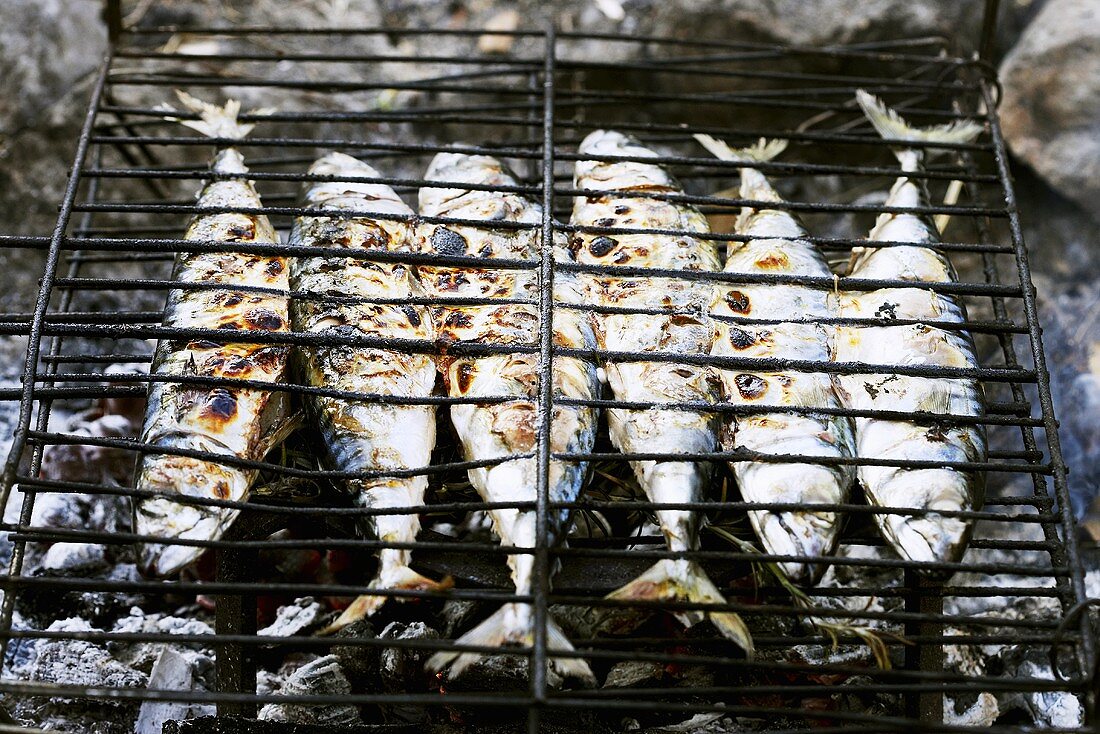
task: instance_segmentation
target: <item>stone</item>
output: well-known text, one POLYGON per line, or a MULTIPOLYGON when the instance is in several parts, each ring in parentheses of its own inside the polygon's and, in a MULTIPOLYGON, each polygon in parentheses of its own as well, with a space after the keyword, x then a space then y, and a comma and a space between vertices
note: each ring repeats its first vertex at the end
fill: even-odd
POLYGON ((1100 99, 1100 8, 1094 0, 1049 0, 1004 60, 1000 72, 1005 95, 1000 110, 1003 131, 1012 151, 1054 188, 1100 221, 1100 99))
POLYGON ((31 123, 51 104, 100 63, 106 44, 106 30, 99 16, 99 5, 95 3, 75 3, 64 0, 8 0, 0 5, 0 55, 5 71, 0 80, 0 135, 6 136, 31 123))

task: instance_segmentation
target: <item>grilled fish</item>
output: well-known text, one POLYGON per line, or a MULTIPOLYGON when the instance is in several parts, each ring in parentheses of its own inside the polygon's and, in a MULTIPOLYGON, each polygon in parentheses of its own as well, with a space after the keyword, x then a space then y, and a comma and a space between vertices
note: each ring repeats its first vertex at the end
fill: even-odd
MULTIPOLYGON (((714 403, 720 399, 721 382, 710 368, 667 361, 633 361, 609 359, 604 367, 616 400, 656 404, 648 409, 608 409, 611 441, 624 453, 708 453, 716 450, 720 422, 714 413, 660 408, 660 404, 690 402, 714 403)), ((707 233, 707 221, 695 207, 645 196, 649 194, 677 194, 683 190, 661 166, 637 161, 597 160, 609 157, 655 158, 656 153, 617 132, 599 130, 587 136, 580 146, 581 155, 596 158, 577 161, 573 186, 585 192, 575 197, 571 224, 582 227, 611 227, 631 229, 667 229, 707 233)), ((601 273, 594 284, 599 304, 618 309, 654 309, 660 313, 606 313, 597 320, 597 340, 602 350, 689 355, 708 355, 714 340, 714 324, 707 315, 713 288, 706 282, 664 277, 608 277, 601 273)), ((569 244, 578 262, 612 267, 624 266, 693 271, 715 271, 720 268, 714 241, 686 235, 638 234, 597 234, 577 232, 569 244)), ((608 597, 613 599, 686 601, 703 604, 725 604, 724 597, 698 564, 686 559, 664 559, 608 597)), ((709 463, 643 460, 630 462, 639 483, 653 503, 701 502, 712 471, 709 463)), ((656 514, 669 550, 678 552, 698 550, 702 515, 688 509, 661 509, 656 514)), ((751 654, 753 645, 747 628, 736 613, 710 612, 705 615, 727 636, 751 654)), ((705 616, 696 610, 676 614, 683 623, 692 625, 705 616)))
MULTIPOLYGON (((717 335, 712 354, 729 357, 772 358, 825 362, 830 361, 828 327, 816 322, 832 316, 825 290, 792 284, 745 284, 719 287, 711 312, 716 321, 717 335)), ((804 239, 808 234, 800 220, 792 212, 760 206, 743 208, 736 224, 737 233, 752 238, 742 243, 730 243, 725 272, 829 277, 832 273, 820 251, 804 239)), ((767 454, 792 454, 843 459, 854 455, 853 428, 848 418, 811 412, 768 412, 727 419, 721 438, 723 450, 747 449, 767 454)), ((855 472, 851 465, 741 461, 730 463, 744 500, 758 503, 841 504, 847 502, 855 472)), ((721 369, 725 398, 734 405, 838 409, 840 405, 829 374, 805 372, 747 372, 721 369)), ((747 514, 767 553, 779 555, 822 556, 833 553, 838 540, 841 519, 837 512, 820 510, 753 510, 747 514)), ((762 141, 756 146, 737 151, 706 135, 695 138, 720 159, 745 163, 770 160, 785 149, 786 141, 762 141)), ((740 197, 761 202, 783 201, 763 174, 752 167, 741 168, 740 197)), ((787 562, 779 564, 791 580, 813 582, 825 569, 824 564, 787 562)))
MULTIPOLYGON (((984 413, 982 389, 977 380, 883 374, 838 376, 840 396, 849 408, 931 413, 943 419, 917 422, 868 418, 856 418, 857 455, 874 459, 943 462, 984 462, 987 442, 981 425, 954 422, 950 416, 978 417, 984 413)), ((961 328, 936 328, 927 322, 964 323, 965 308, 955 297, 920 288, 902 287, 836 295, 837 311, 843 317, 917 321, 913 324, 876 326, 842 326, 835 331, 835 359, 839 362, 972 368, 978 366, 971 334, 961 328)), ((947 467, 911 468, 864 466, 858 471, 869 500, 877 506, 918 510, 917 514, 875 514, 875 519, 888 542, 901 556, 916 562, 958 562, 965 550, 973 527, 968 520, 940 515, 939 511, 976 510, 983 502, 984 474, 947 467)), ((882 213, 870 234, 871 240, 911 243, 854 251, 851 277, 933 283, 952 282, 957 278, 948 259, 935 248, 941 236, 928 217, 905 213, 882 213)), ((912 127, 874 97, 861 91, 857 100, 879 134, 885 138, 926 144, 967 142, 981 132, 981 126, 971 123, 922 128, 912 127)), ((904 147, 895 151, 903 173, 894 183, 886 203, 888 207, 928 206, 928 195, 922 180, 914 180, 905 174, 922 170, 924 150, 904 147)))
MULTIPOLYGON (((400 301, 422 297, 408 264, 339 257, 299 257, 291 262, 292 324, 296 332, 363 338, 431 340, 435 335, 427 308, 400 301)), ((429 467, 435 440, 435 410, 433 405, 354 400, 326 395, 306 395, 306 405, 326 447, 330 465, 343 473, 413 470, 429 467)), ((377 178, 381 175, 367 164, 344 154, 330 153, 314 163, 309 173, 338 179, 313 184, 304 196, 307 208, 376 212, 380 217, 298 217, 291 234, 290 244, 393 252, 410 251, 412 234, 412 211, 387 184, 343 181, 338 178, 377 178)), ((339 345, 299 349, 304 384, 327 389, 398 398, 427 398, 432 394, 437 371, 432 356, 405 350, 339 345)), ((428 482, 425 475, 349 479, 346 484, 359 506, 382 511, 422 505, 428 482)), ((379 554, 379 569, 369 587, 384 590, 433 590, 442 586, 410 569, 411 551, 406 548, 383 548, 379 554)), ((386 543, 414 543, 420 528, 418 514, 375 514, 361 523, 363 533, 386 543)), ((359 597, 326 631, 334 631, 381 608, 388 596, 366 595, 359 597)))
MULTIPOLYGON (((275 385, 284 382, 289 350, 287 345, 248 343, 248 334, 288 332, 288 279, 286 258, 224 252, 181 253, 176 259, 172 279, 182 287, 169 290, 163 324, 173 329, 223 329, 231 340, 167 339, 158 343, 151 372, 158 377, 182 380, 152 382, 141 435, 142 442, 158 448, 207 452, 230 459, 258 461, 283 438, 292 424, 286 391, 233 386, 231 380, 248 380, 275 385), (219 378, 229 381, 214 385, 185 382, 189 378, 219 378)), ((206 460, 170 454, 145 454, 140 465, 136 488, 162 495, 134 501, 134 532, 169 541, 176 539, 216 541, 238 515, 238 509, 193 504, 173 497, 244 501, 258 471, 206 460)), ((231 146, 218 151, 211 167, 217 179, 205 184, 198 196, 198 207, 224 209, 223 213, 196 215, 187 230, 186 240, 278 244, 278 238, 266 216, 233 211, 263 207, 240 152, 231 146)), ((252 127, 236 122, 240 105, 232 100, 220 109, 180 93, 181 100, 202 119, 184 123, 212 137, 242 138, 252 127)), ((147 541, 139 549, 140 569, 149 576, 167 576, 192 563, 205 548, 147 541)))
MULTIPOLYGON (((462 188, 464 184, 495 187, 515 187, 518 183, 495 158, 441 152, 432 160, 425 178, 452 185, 420 189, 420 215, 484 221, 486 225, 422 224, 416 240, 423 253, 484 258, 488 263, 497 258, 537 259, 540 251, 539 228, 491 228, 494 222, 536 225, 542 222, 542 207, 518 194, 462 188)), ((534 453, 538 429, 539 356, 529 352, 447 357, 440 362, 449 395, 456 398, 515 397, 505 402, 453 404, 450 414, 467 460, 478 461, 534 453)), ((539 313, 537 308, 538 284, 534 270, 426 267, 419 271, 424 290, 442 301, 431 308, 441 342, 532 347, 538 344, 539 313), (533 302, 477 305, 446 305, 442 299, 470 298, 515 299, 533 302)), ((537 498, 537 460, 532 456, 468 470, 471 482, 485 502, 534 502, 537 498)), ((525 603, 507 604, 457 641, 461 644, 491 646, 533 643, 533 607, 525 603)), ((595 439, 597 414, 594 408, 554 406, 549 447, 552 452, 590 452, 595 439)), ((557 357, 553 365, 553 390, 556 397, 592 400, 600 394, 595 364, 573 357, 557 357)), ((532 549, 536 544, 536 513, 529 509, 491 509, 493 526, 503 544, 532 549)), ((570 503, 578 497, 587 467, 586 463, 552 460, 549 469, 549 501, 570 503)), ((559 309, 553 324, 555 345, 566 348, 594 349, 591 327, 577 310, 559 309)), ((518 595, 532 592, 533 554, 509 554, 508 562, 518 595)), ((481 655, 446 651, 430 658, 428 668, 437 671, 449 666, 453 678, 481 655)), ((583 659, 551 658, 552 667, 562 675, 592 682, 593 674, 583 659)), ((570 516, 569 510, 551 510, 549 544, 563 540, 570 516)), ((574 649, 556 623, 548 622, 548 649, 566 651, 574 649)), ((563 276, 555 297, 563 301, 578 301, 576 280, 563 276)))

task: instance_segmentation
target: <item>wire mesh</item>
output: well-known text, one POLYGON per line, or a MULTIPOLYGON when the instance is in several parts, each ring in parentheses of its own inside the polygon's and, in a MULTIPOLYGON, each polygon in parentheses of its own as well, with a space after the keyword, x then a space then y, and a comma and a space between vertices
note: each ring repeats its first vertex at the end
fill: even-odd
MULTIPOLYGON (((23 496, 19 519, 5 524, 13 545, 0 622, 8 657, 0 690, 12 696, 214 704, 219 714, 254 715, 263 704, 358 705, 382 722, 417 708, 428 722, 527 722, 528 729, 619 731, 626 716, 649 727, 710 713, 753 727, 781 730, 956 730, 943 696, 965 703, 982 694, 1064 692, 1089 697, 1093 640, 1084 619, 1058 626, 1085 596, 1042 354, 1033 290, 995 109, 996 89, 980 64, 943 54, 934 39, 822 49, 539 31, 512 32, 506 56, 477 52, 478 32, 242 28, 188 29, 197 37, 217 39, 215 49, 162 47, 176 29, 125 30, 99 72, 53 236, 3 239, 0 245, 46 251, 46 266, 33 309, 0 317, 0 333, 30 339, 23 384, 0 391, 21 408, 2 489, 23 496), (514 192, 544 204, 541 223, 492 225, 541 232, 540 258, 492 260, 495 269, 538 273, 538 299, 472 299, 469 304, 527 303, 539 311, 539 331, 523 345, 445 344, 297 332, 258 334, 249 341, 297 346, 390 347, 449 356, 527 353, 546 368, 555 358, 650 360, 735 369, 843 374, 882 372, 875 365, 571 349, 555 346, 551 326, 555 312, 607 313, 607 306, 556 302, 550 284, 556 274, 603 272, 596 266, 554 261, 553 234, 684 234, 675 230, 569 225, 578 142, 591 130, 610 127, 639 137, 684 185, 684 193, 638 194, 694 205, 709 218, 718 246, 744 241, 730 221, 747 201, 730 192, 741 167, 709 157, 691 139, 700 132, 745 145, 763 134, 792 141, 783 159, 758 165, 788 199, 772 206, 799 213, 838 273, 884 206, 867 193, 887 189, 899 169, 851 101, 857 87, 877 93, 917 122, 978 119, 989 131, 921 174, 937 204, 897 211, 951 216, 942 247, 961 275, 949 283, 621 268, 616 275, 735 284, 791 283, 843 292, 914 286, 963 298, 969 319, 929 325, 972 333, 981 363, 978 368, 889 367, 896 374, 979 379, 987 392, 986 414, 950 419, 985 426, 991 447, 986 460, 953 465, 989 475, 985 507, 952 515, 974 521, 977 529, 963 561, 914 563, 890 553, 870 521, 875 514, 921 515, 920 510, 871 506, 859 493, 846 504, 823 506, 848 518, 835 558, 778 557, 753 550, 747 509, 798 509, 797 504, 743 502, 725 468, 733 460, 918 467, 930 462, 758 454, 742 449, 685 456, 718 467, 704 500, 671 506, 643 500, 625 460, 684 459, 684 454, 623 454, 612 449, 602 428, 594 450, 551 455, 548 433, 551 410, 561 405, 714 412, 736 417, 775 410, 737 404, 659 404, 559 398, 543 379, 538 394, 540 487, 527 503, 486 504, 470 489, 466 470, 507 460, 465 461, 447 422, 447 407, 474 401, 441 393, 404 403, 438 405, 439 437, 431 465, 404 472, 430 478, 425 505, 387 512, 421 515, 425 528, 412 545, 359 537, 353 521, 381 511, 355 506, 341 489, 346 480, 394 473, 350 473, 323 466, 308 428, 258 463, 141 443, 132 435, 90 435, 66 422, 71 415, 135 411, 154 382, 181 379, 148 373, 156 340, 226 340, 217 330, 173 328, 161 321, 174 257, 182 251, 349 257, 422 266, 484 266, 479 258, 310 247, 181 239, 194 205, 213 145, 233 142, 190 135, 157 109, 176 87, 203 96, 233 96, 277 110, 243 117, 257 128, 240 146, 273 224, 285 235, 295 217, 320 213, 298 204, 308 165, 323 151, 339 150, 372 163, 392 188, 412 203, 429 159, 443 151, 496 156, 518 172, 514 192), (241 510, 233 531, 214 541, 172 541, 212 550, 196 568, 172 580, 43 573, 37 562, 52 543, 96 543, 121 563, 132 562, 132 545, 166 541, 134 533, 128 523, 58 526, 40 511, 59 497, 140 499, 132 474, 136 456, 167 451, 262 472, 249 502, 187 496, 183 503, 241 510), (218 673, 206 690, 153 690, 137 685, 82 687, 12 676, 13 648, 33 640, 117 645, 171 642, 215 650, 218 673), (456 580, 448 591, 393 590, 379 594, 422 603, 386 605, 374 623, 423 621, 445 632, 437 638, 258 634, 276 608, 303 596, 344 601, 365 591, 376 550, 408 546, 419 570, 456 580), (530 604, 538 623, 529 645, 507 648, 513 677, 450 682, 418 672, 427 652, 456 649, 458 635, 506 601, 530 604), (294 651, 376 661, 380 652, 401 656, 418 670, 398 687, 359 683, 351 693, 257 693, 255 673, 294 651), (213 634, 36 626, 36 621, 89 595, 167 613, 182 607, 213 627, 213 634), (728 598, 727 605, 609 600, 604 596, 662 557, 701 562, 728 598), (1016 645, 1059 656, 1063 680, 966 668, 966 656, 983 646, 1016 645), (549 617, 567 627, 578 656, 590 662, 603 686, 560 688, 547 675, 549 617), (503 547, 472 519, 503 506, 535 510, 541 532, 536 548, 503 547), (752 661, 703 623, 685 631, 669 614, 699 610, 739 612, 753 631, 758 654, 752 661), (659 508, 703 513, 709 524, 699 551, 669 552, 648 517, 659 508), (576 503, 552 502, 546 482, 552 458, 591 462, 586 488, 576 503), (825 581, 797 596, 762 565, 790 560, 829 565, 825 581), (318 52, 328 44, 385 36, 439 52, 318 52), (509 554, 533 554, 536 582, 530 595, 515 594, 502 561, 509 554), (548 543, 548 517, 561 509, 575 511, 568 545, 548 543), (630 635, 608 632, 629 607, 654 613, 630 635), (59 471, 66 455, 81 463, 112 462, 112 471, 59 471), (964 183, 961 202, 943 202, 952 181, 964 183), (876 663, 866 636, 884 651, 876 663)), ((296 378, 273 388, 294 395, 396 403, 393 397, 305 385, 296 378)), ((915 414, 835 408, 833 415, 920 420, 915 414)), ((195 386, 271 387, 246 381, 194 376, 195 386)), ((414 221, 485 228, 480 220, 421 217, 414 221)), ((835 319, 830 324, 875 325, 883 319, 835 319)), ((332 295, 289 292, 289 298, 331 301, 332 295)))

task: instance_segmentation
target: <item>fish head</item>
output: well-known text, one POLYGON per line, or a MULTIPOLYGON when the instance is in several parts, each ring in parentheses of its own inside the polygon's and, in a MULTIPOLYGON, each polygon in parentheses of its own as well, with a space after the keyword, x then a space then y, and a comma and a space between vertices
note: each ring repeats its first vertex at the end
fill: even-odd
POLYGON ((177 456, 146 457, 138 487, 157 495, 134 500, 134 533, 150 539, 138 543, 139 570, 148 577, 164 577, 173 575, 196 560, 207 548, 203 545, 173 545, 172 540, 211 541, 219 539, 239 513, 239 509, 193 503, 189 498, 236 500, 244 499, 249 480, 245 473, 228 467, 177 456))
POLYGON ((229 514, 219 508, 207 508, 184 505, 165 498, 156 498, 140 502, 135 511, 135 533, 159 539, 140 544, 138 556, 139 569, 144 576, 152 578, 162 578, 172 576, 198 559, 207 548, 200 546, 170 544, 172 540, 179 539, 205 541, 215 540, 219 538, 237 514, 235 510, 229 514))
MULTIPOLYGON (((840 521, 837 513, 823 510, 809 511, 773 510, 769 511, 750 511, 749 517, 767 554, 817 558, 832 555, 839 539, 840 521)), ((803 465, 768 464, 758 467, 753 478, 754 492, 745 500, 760 502, 794 503, 806 505, 825 504, 837 504, 846 500, 848 484, 838 472, 821 465, 803 465)), ((823 563, 809 563, 792 560, 777 563, 791 582, 803 584, 816 583, 828 566, 823 563)))
POLYGON ((880 490, 881 496, 914 498, 907 505, 931 511, 921 515, 889 514, 875 516, 884 534, 898 553, 908 560, 919 563, 955 563, 961 560, 970 538, 973 523, 969 520, 941 515, 937 511, 964 511, 973 509, 973 488, 966 474, 945 469, 899 471, 889 482, 890 486, 880 490))

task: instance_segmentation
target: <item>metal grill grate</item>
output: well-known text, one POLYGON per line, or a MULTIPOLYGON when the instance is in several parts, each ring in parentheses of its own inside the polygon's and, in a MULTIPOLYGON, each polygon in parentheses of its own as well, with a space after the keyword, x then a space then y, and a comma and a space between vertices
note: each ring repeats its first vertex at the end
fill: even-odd
MULTIPOLYGON (((76 480, 43 473, 43 457, 63 446, 95 447, 135 457, 142 446, 133 438, 99 438, 70 432, 54 418, 108 400, 142 399, 153 377, 104 369, 109 365, 147 366, 156 339, 219 337, 217 333, 160 326, 172 259, 179 250, 317 256, 317 248, 181 240, 212 141, 180 132, 154 107, 178 87, 196 94, 259 97, 276 108, 241 146, 272 223, 283 232, 305 210, 296 205, 305 170, 321 150, 341 150, 375 164, 406 199, 427 183, 419 173, 439 150, 489 154, 512 162, 520 175, 517 191, 543 203, 542 237, 579 231, 568 223, 577 145, 590 130, 613 126, 666 153, 658 159, 684 183, 686 194, 668 197, 693 204, 715 220, 737 212, 744 201, 721 192, 735 182, 739 166, 709 158, 691 139, 698 132, 745 144, 762 135, 788 137, 792 149, 779 161, 758 166, 779 184, 830 260, 846 259, 883 207, 855 194, 887 188, 899 169, 850 101, 856 88, 867 88, 922 123, 976 116, 989 131, 922 175, 938 202, 951 181, 964 183, 963 201, 908 210, 952 217, 943 248, 961 273, 958 282, 918 286, 962 297, 972 317, 960 326, 975 335, 981 368, 892 367, 898 374, 978 378, 986 385, 988 413, 978 419, 990 436, 989 460, 957 466, 989 473, 985 508, 960 514, 978 525, 963 562, 913 564, 888 553, 870 521, 873 513, 916 511, 869 507, 861 496, 834 508, 849 517, 830 583, 809 590, 808 608, 753 564, 783 558, 748 552, 711 533, 697 552, 670 554, 658 535, 630 534, 657 504, 616 494, 629 471, 603 435, 592 454, 568 456, 593 462, 586 491, 575 504, 579 523, 598 511, 608 530, 572 538, 568 548, 534 548, 538 582, 530 598, 513 594, 502 561, 509 550, 485 538, 448 536, 426 526, 414 548, 416 566, 456 578, 446 599, 480 603, 478 620, 503 601, 529 602, 538 618, 624 606, 602 598, 656 559, 687 556, 703 563, 753 630, 759 655, 751 662, 720 637, 653 622, 634 635, 572 634, 578 652, 604 676, 617 664, 649 662, 664 670, 646 686, 557 690, 546 680, 546 626, 539 627, 532 647, 508 651, 529 658, 531 675, 516 687, 492 683, 441 692, 427 687, 299 696, 299 703, 423 708, 435 723, 454 716, 475 727, 508 715, 526 718, 528 728, 616 730, 624 716, 651 726, 709 712, 782 730, 955 730, 943 722, 943 694, 1063 691, 1090 696, 1093 643, 1086 621, 1069 615, 1085 597, 1025 249, 995 110, 996 86, 983 63, 943 54, 936 38, 823 49, 540 31, 515 32, 507 56, 476 53, 477 32, 250 28, 188 30, 221 44, 211 53, 155 50, 175 29, 122 30, 98 74, 54 234, 43 238, 4 238, 4 247, 43 250, 47 261, 32 312, 3 315, 3 334, 30 337, 23 383, 0 394, 19 403, 19 421, 2 488, 24 494, 20 518, 6 526, 14 546, 0 617, 0 635, 9 650, 16 641, 76 638, 97 643, 174 642, 208 646, 217 652, 217 690, 91 689, 15 679, 6 668, 0 690, 13 695, 215 703, 219 714, 253 715, 260 704, 291 699, 255 694, 256 666, 289 651, 439 650, 455 646, 453 640, 257 635, 256 605, 300 596, 351 597, 363 591, 367 573, 324 580, 275 579, 264 567, 275 555, 321 549, 348 552, 358 564, 387 543, 355 537, 348 520, 366 513, 331 488, 347 475, 273 456, 258 465, 274 487, 244 502, 193 500, 243 510, 232 533, 216 542, 190 541, 217 550, 217 575, 169 581, 35 575, 23 566, 28 547, 64 541, 122 547, 150 539, 127 532, 55 527, 35 519, 35 503, 54 493, 139 497, 132 483, 76 480), (21 606, 59 603, 93 590, 165 610, 196 593, 217 598, 216 636, 117 631, 71 632, 12 626, 21 606), (1020 645, 1051 653, 1060 638, 1062 680, 969 671, 950 662, 972 646, 1020 645), (830 647, 830 636, 805 621, 814 616, 873 626, 894 665, 886 670, 867 660, 860 637, 841 632, 842 656, 814 661, 798 650, 830 647), (411 42, 421 53, 319 53, 327 42, 383 38, 411 42), (386 108, 377 102, 384 90, 415 101, 386 108), (1017 603, 1049 611, 1045 617, 1009 613, 1017 603), (434 43, 461 53, 425 55, 434 43), (836 704, 840 694, 864 701, 856 707, 836 704), (951 579, 939 583, 918 572, 937 571, 951 579), (550 567, 563 564, 550 589, 550 567)), ((441 429, 426 505, 409 511, 452 523, 490 507, 463 485, 467 468, 453 439, 441 429)), ((792 506, 742 502, 721 468, 705 501, 684 506, 748 542, 753 539, 744 511, 792 506)), ((785 282, 857 292, 912 282, 627 269, 622 274, 738 283, 785 282)), ((853 365, 673 355, 667 360, 732 368, 854 372, 853 365)), ((426 604, 388 605, 384 614, 438 621, 438 592, 396 591, 392 596, 429 598, 426 604)), ((452 345, 451 350, 568 355, 542 327, 537 345, 499 348, 452 345)), ((477 258, 360 253, 359 258, 439 265, 483 265, 477 258)), ((544 482, 534 506, 542 528, 553 508, 545 486, 549 446, 544 432, 537 452, 544 482)), ((548 246, 538 261, 493 260, 494 268, 535 270, 546 284, 554 265, 548 246)), ((367 342, 291 332, 253 340, 305 345, 367 342)), ((537 304, 543 327, 561 306, 544 287, 537 304)), ((746 239, 719 225, 707 236, 722 244, 746 239)), ((762 413, 761 409, 722 403, 708 408, 727 414, 762 413)), ((691 456, 723 466, 746 452, 691 456)), ((850 459, 847 463, 921 467, 921 462, 850 459)), ((538 413, 545 426, 553 397, 545 388, 538 413)), ((813 457, 781 456, 762 460, 813 463, 813 457)), ((837 408, 839 416, 890 415, 837 408)), ((619 227, 587 227, 585 232, 628 233, 619 227)), ((291 384, 282 388, 298 395, 317 389, 291 384)), ((660 605, 663 611, 698 608, 687 603, 660 605)), ((402 344, 412 350, 437 351, 434 344, 402 344)))

